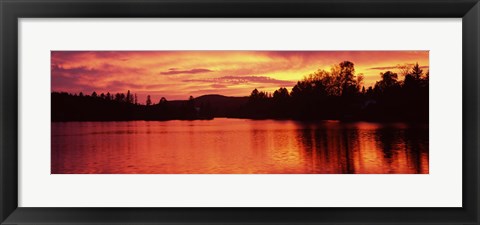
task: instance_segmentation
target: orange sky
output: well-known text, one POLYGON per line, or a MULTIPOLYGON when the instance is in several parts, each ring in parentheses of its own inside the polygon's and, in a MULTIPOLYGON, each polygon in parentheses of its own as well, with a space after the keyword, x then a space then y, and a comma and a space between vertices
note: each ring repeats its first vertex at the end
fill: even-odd
POLYGON ((148 93, 156 103, 162 96, 170 100, 187 99, 190 95, 197 97, 206 94, 220 94, 228 96, 247 96, 255 88, 266 91, 272 92, 280 87, 286 87, 290 90, 298 80, 320 68, 328 70, 331 66, 345 60, 351 61, 355 64, 356 74, 363 73, 365 77, 364 83, 365 87, 372 86, 380 77, 379 73, 388 70, 398 72, 395 65, 418 62, 427 72, 429 63, 429 51, 51 51, 51 60, 52 91, 60 91, 74 93, 82 92, 86 94, 108 92, 113 93, 130 91, 139 95, 139 102, 143 102, 148 93))

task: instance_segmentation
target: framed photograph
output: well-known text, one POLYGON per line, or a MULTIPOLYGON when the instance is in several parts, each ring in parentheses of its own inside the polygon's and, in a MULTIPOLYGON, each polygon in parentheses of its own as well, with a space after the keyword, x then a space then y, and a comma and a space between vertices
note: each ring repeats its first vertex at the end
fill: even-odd
POLYGON ((164 0, 126 1, 53 0, 19 1, 0 0, 1 23, 0 200, 0 224, 168 224, 271 224, 275 223, 316 224, 479 224, 479 168, 478 141, 480 6, 477 0, 351 1, 299 1, 283 0, 261 1, 170 1, 164 0))

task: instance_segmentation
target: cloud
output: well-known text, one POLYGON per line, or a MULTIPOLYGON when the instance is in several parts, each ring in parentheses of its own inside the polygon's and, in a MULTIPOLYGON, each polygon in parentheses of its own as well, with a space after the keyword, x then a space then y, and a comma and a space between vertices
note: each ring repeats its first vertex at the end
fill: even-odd
POLYGON ((211 87, 214 88, 227 88, 227 85, 217 84, 212 84, 211 87))
POLYGON ((51 70, 52 76, 79 76, 87 74, 88 75, 98 75, 99 71, 97 69, 89 68, 85 66, 76 67, 68 68, 64 68, 64 67, 60 65, 55 64, 51 66, 51 70))
POLYGON ((141 74, 146 72, 146 70, 142 68, 129 67, 127 68, 122 67, 113 65, 106 63, 102 64, 102 65, 95 67, 80 66, 74 67, 65 67, 60 64, 51 64, 51 70, 52 78, 59 76, 76 77, 81 76, 85 77, 89 76, 93 76, 97 79, 100 77, 104 77, 113 75, 118 76, 124 76, 124 74, 141 74))
POLYGON ((179 70, 176 68, 170 68, 169 70, 164 72, 160 72, 160 74, 165 75, 169 75, 186 74, 193 74, 204 73, 213 72, 213 70, 201 68, 197 68, 188 70, 179 70))
POLYGON ((282 85, 291 85, 296 83, 297 82, 290 81, 280 80, 265 76, 225 76, 220 78, 231 82, 242 84, 240 83, 264 83, 282 85))
POLYGON ((52 78, 51 82, 53 90, 70 90, 70 92, 77 92, 81 91, 86 92, 90 92, 95 91, 99 92, 104 91, 110 91, 110 92, 134 89, 139 89, 158 88, 166 85, 160 84, 153 84, 138 82, 138 79, 131 82, 132 78, 126 78, 125 74, 133 74, 132 77, 136 77, 136 74, 141 74, 145 73, 143 68, 123 68, 106 63, 96 68, 84 66, 72 67, 64 67, 63 65, 53 64, 51 66, 51 72, 52 78), (117 77, 124 79, 111 79, 117 77))
MULTIPOLYGON (((375 67, 367 68, 370 70, 387 70, 398 69, 398 66, 385 66, 383 67, 375 67)), ((428 66, 420 66, 420 68, 424 69, 428 69, 430 67, 428 66)), ((409 64, 412 65, 414 64, 409 64)))
POLYGON ((279 86, 293 86, 297 82, 285 80, 280 80, 265 76, 223 76, 223 77, 204 79, 193 79, 183 80, 183 82, 199 82, 212 83, 226 85, 235 85, 253 83, 269 84, 273 84, 279 86))
POLYGON ((145 85, 138 84, 134 84, 129 82, 119 81, 110 81, 106 83, 106 84, 103 88, 103 89, 110 90, 119 90, 136 89, 143 89, 145 85))

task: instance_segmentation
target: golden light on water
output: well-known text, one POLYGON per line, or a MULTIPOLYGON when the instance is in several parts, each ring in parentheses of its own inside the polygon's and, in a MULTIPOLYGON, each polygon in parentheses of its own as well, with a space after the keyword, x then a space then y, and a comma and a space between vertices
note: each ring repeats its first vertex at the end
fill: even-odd
POLYGON ((346 174, 350 173, 365 174, 383 174, 388 173, 405 174, 428 173, 428 132, 425 128, 411 127, 397 124, 383 125, 372 123, 351 123, 329 122, 303 123, 291 121, 227 119, 216 119, 212 121, 168 121, 158 122, 152 121, 112 122, 52 123, 52 173, 137 174, 346 174))

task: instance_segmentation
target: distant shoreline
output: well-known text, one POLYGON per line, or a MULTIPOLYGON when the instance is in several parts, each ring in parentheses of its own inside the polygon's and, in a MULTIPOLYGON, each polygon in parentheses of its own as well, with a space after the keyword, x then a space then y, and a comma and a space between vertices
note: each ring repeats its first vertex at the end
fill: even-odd
POLYGON ((306 123, 321 122, 327 122, 350 123, 357 123, 361 122, 372 123, 394 123, 417 124, 423 124, 428 125, 429 121, 413 121, 388 120, 390 121, 384 120, 345 120, 323 119, 315 119, 307 120, 287 118, 260 118, 262 119, 254 118, 250 118, 228 117, 217 117, 209 119, 181 119, 159 120, 140 120, 142 119, 134 120, 80 120, 58 121, 51 121, 51 123, 86 122, 92 123, 93 122, 100 122, 98 123, 105 122, 157 122, 180 121, 211 121, 217 119, 229 119, 236 120, 234 119, 242 120, 265 121, 263 120, 283 121, 306 122, 306 123))

